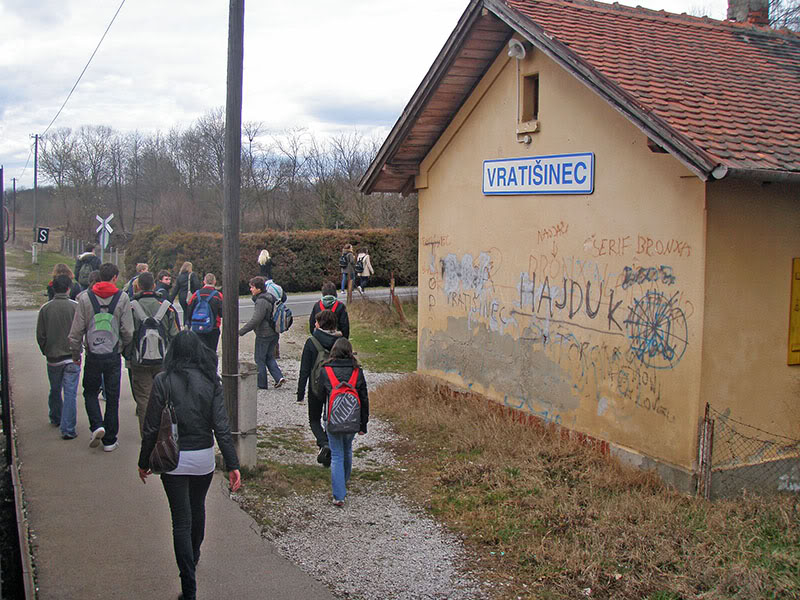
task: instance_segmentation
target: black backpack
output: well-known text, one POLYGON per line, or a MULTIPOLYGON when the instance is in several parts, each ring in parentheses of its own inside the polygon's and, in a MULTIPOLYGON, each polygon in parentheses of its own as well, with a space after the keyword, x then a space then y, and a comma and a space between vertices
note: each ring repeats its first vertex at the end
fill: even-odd
POLYGON ((347 253, 343 253, 340 257, 339 262, 339 266, 342 268, 347 268, 349 263, 348 257, 347 253))
POLYGON ((317 356, 311 371, 311 385, 310 389, 312 394, 318 399, 323 398, 323 390, 319 382, 320 375, 322 371, 322 365, 329 358, 330 350, 325 349, 319 341, 319 340, 312 335, 311 340, 317 351, 317 356))
POLYGON ((356 273, 362 273, 364 270, 364 255, 361 255, 357 260, 354 268, 356 273))

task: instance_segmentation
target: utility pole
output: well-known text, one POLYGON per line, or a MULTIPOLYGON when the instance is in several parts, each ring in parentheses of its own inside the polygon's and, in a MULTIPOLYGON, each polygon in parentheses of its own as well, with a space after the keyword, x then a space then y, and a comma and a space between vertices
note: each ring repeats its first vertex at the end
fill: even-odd
POLYGON ((239 367, 238 363, 239 351, 238 326, 239 321, 238 290, 239 285, 240 233, 241 137, 244 12, 244 0, 230 0, 229 14, 226 114, 225 125, 224 198, 223 225, 223 288, 224 292, 222 341, 223 341, 222 369, 225 402, 230 418, 233 431, 240 432, 239 414, 238 381, 239 367))
POLYGON ((37 219, 37 200, 38 178, 38 147, 39 135, 35 134, 32 136, 35 140, 34 161, 34 178, 33 201, 33 234, 34 244, 36 239, 37 219))
POLYGON ((16 178, 12 178, 13 189, 12 198, 12 243, 15 243, 16 223, 16 178))

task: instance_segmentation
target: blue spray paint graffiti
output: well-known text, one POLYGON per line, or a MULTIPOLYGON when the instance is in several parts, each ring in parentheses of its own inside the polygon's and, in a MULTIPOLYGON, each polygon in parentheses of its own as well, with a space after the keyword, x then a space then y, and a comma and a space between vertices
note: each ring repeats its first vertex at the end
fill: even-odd
POLYGON ((628 318, 624 321, 631 344, 631 351, 643 364, 656 369, 672 369, 679 362, 686 350, 688 343, 688 330, 684 312, 674 304, 678 293, 668 298, 663 293, 652 291, 636 301, 630 309, 628 318))

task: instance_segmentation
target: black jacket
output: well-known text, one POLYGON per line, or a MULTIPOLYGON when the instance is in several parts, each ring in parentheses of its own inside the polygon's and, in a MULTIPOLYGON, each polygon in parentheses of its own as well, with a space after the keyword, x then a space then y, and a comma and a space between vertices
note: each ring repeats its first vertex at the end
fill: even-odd
POLYGON ((215 436, 228 471, 240 468, 232 438, 227 413, 225 408, 221 381, 216 376, 213 382, 197 368, 190 368, 178 373, 160 372, 154 379, 143 428, 141 449, 138 464, 141 469, 149 469, 149 458, 157 439, 161 418, 161 414, 166 402, 167 392, 175 410, 178 423, 179 449, 183 451, 206 449, 213 446, 215 436))
MULTIPOLYGON (((318 354, 317 348, 309 337, 306 341, 302 352, 297 392, 297 402, 303 401, 307 386, 309 398, 314 397, 310 380, 311 373, 318 354)), ((312 334, 320 343, 323 348, 329 351, 335 342, 340 336, 336 334, 332 334, 316 328, 312 334)))
MULTIPOLYGON (((367 433, 367 425, 369 418, 369 405, 367 387, 363 369, 359 367, 359 374, 355 386, 358 393, 361 404, 361 432, 367 433)), ((334 375, 341 382, 347 381, 352 374, 353 370, 352 360, 348 359, 337 359, 330 362, 325 365, 333 368, 334 375)), ((329 397, 332 390, 332 386, 326 373, 324 366, 320 373, 320 379, 321 389, 324 389, 324 397, 329 397)))
POLYGON ((197 274, 193 272, 184 271, 179 274, 170 296, 170 301, 174 302, 175 298, 177 297, 186 303, 193 293, 202 287, 202 284, 197 274))
MULTIPOLYGON (((349 323, 349 318, 346 306, 343 302, 336 300, 333 305, 337 308, 333 311, 337 319, 337 330, 341 332, 344 337, 349 339, 350 328, 349 323)), ((316 314, 325 309, 321 300, 314 303, 312 307, 309 319, 309 330, 312 335, 316 328, 316 314)))
POLYGON ((272 279, 272 260, 271 258, 263 265, 259 264, 259 268, 260 276, 264 277, 267 281, 272 279))

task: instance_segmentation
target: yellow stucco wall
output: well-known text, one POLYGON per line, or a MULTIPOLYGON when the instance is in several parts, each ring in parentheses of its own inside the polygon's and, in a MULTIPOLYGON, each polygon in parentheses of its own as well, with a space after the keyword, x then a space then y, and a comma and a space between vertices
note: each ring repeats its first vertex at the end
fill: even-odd
POLYGON ((420 190, 419 370, 549 420, 687 470, 695 464, 699 410, 704 271, 704 184, 670 155, 651 153, 645 135, 541 52, 533 51, 522 65, 522 73, 540 72, 540 129, 529 148, 516 141, 516 65, 502 55, 487 77, 496 78, 484 93, 480 85, 424 164, 419 181, 428 186, 420 190), (593 195, 487 196, 482 195, 482 160, 594 151, 596 157, 593 195), (639 278, 639 282, 626 281, 626 270, 639 278))
POLYGON ((708 185, 708 203, 706 297, 705 305, 702 398, 723 415, 717 418, 715 430, 715 453, 732 440, 740 446, 736 449, 742 462, 753 462, 780 455, 757 445, 750 446, 759 456, 745 456, 745 446, 733 431, 767 440, 769 436, 727 421, 727 417, 774 434, 800 439, 800 366, 787 366, 787 348, 789 324, 790 277, 793 257, 800 257, 800 196, 797 185, 725 180, 708 185))

